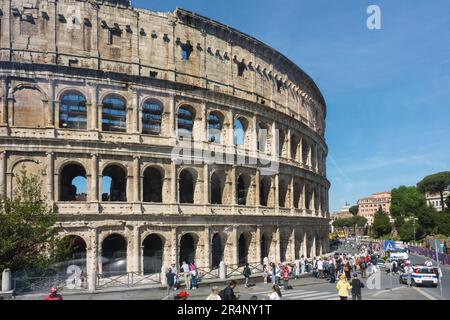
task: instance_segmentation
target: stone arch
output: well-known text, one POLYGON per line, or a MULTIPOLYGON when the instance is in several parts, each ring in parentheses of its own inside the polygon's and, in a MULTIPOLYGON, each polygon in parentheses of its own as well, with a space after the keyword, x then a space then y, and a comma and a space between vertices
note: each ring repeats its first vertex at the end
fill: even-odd
POLYGON ((302 185, 300 181, 296 180, 294 180, 294 191, 293 196, 294 194, 294 199, 293 204, 294 202, 294 208, 298 209, 302 208, 302 203, 301 205, 302 197, 302 185))
POLYGON ((102 244, 102 257, 101 261, 102 265, 102 275, 110 276, 126 274, 127 270, 127 242, 126 238, 122 235, 118 233, 111 233, 103 239, 102 244))
POLYGON ((210 203, 213 204, 223 204, 224 202, 224 194, 226 179, 226 175, 224 171, 222 170, 216 170, 211 174, 210 181, 210 203))
POLYGON ((111 93, 104 96, 102 100, 102 113, 101 117, 102 125, 102 131, 119 132, 126 132, 127 128, 127 101, 122 95, 115 93, 111 93))
POLYGON ((238 242, 238 264, 241 266, 245 264, 246 263, 250 262, 248 258, 249 258, 249 250, 251 245, 252 239, 252 234, 249 232, 244 232, 240 234, 238 242))
POLYGON ((227 239, 226 234, 219 232, 218 232, 213 235, 211 242, 211 264, 212 268, 216 268, 219 267, 220 261, 224 261, 225 255, 225 251, 227 239))
POLYGON ((164 174, 164 169, 158 166, 147 166, 143 172, 143 202, 148 202, 161 203, 162 201, 163 188, 164 174))
POLYGON ((67 261, 72 265, 77 265, 85 275, 87 271, 87 266, 86 262, 87 256, 87 243, 83 237, 76 234, 70 233, 63 236, 62 239, 67 241, 67 245, 69 246, 68 259, 67 261))
POLYGON ((251 136, 249 128, 250 128, 250 122, 247 118, 242 116, 237 116, 239 117, 236 117, 233 124, 234 128, 234 143, 236 146, 240 146, 246 149, 249 149, 251 142, 251 136))
POLYGON ((39 161, 34 159, 21 158, 13 162, 10 167, 10 173, 11 171, 10 180, 10 198, 14 198, 18 186, 17 182, 17 178, 21 171, 25 170, 26 174, 28 175, 32 174, 37 176, 41 179, 42 187, 42 195, 44 195, 46 190, 46 185, 42 178, 45 173, 44 169, 39 161))
POLYGON ((87 174, 85 169, 83 165, 74 161, 66 163, 60 167, 59 180, 59 201, 87 201, 87 174))
POLYGON ((124 166, 113 163, 104 166, 102 173, 102 179, 101 183, 102 189, 102 201, 125 202, 127 201, 127 171, 124 166))
POLYGON ((262 232, 261 237, 260 243, 261 255, 261 263, 264 259, 265 258, 269 258, 270 261, 272 255, 273 239, 273 234, 270 232, 262 232))
POLYGON ((262 176, 260 180, 260 184, 259 191, 260 189, 259 200, 259 204, 262 206, 269 206, 270 204, 270 200, 272 185, 272 178, 268 176, 262 176))
POLYGON ((176 125, 177 131, 177 136, 181 138, 187 139, 191 139, 195 137, 196 109, 192 106, 188 104, 183 104, 178 107, 176 115, 177 127, 176 125))
POLYGON ((278 187, 279 195, 279 207, 282 208, 289 208, 288 195, 289 184, 288 180, 284 178, 280 178, 279 181, 279 189, 278 187))
POLYGON ((48 98, 44 91, 39 86, 32 84, 19 84, 11 90, 11 103, 10 112, 13 126, 24 127, 43 128, 47 125, 48 107, 48 98))
POLYGON ((237 183, 237 193, 236 191, 237 197, 237 204, 240 205, 250 205, 251 201, 250 200, 250 190, 252 182, 252 179, 250 175, 243 173, 238 176, 237 183))
POLYGON ((164 254, 165 238, 161 235, 156 233, 152 233, 147 235, 142 242, 143 264, 143 270, 144 274, 153 274, 160 273, 163 265, 164 258, 164 254))
POLYGON ((225 138, 224 121, 225 117, 223 113, 221 111, 217 110, 213 110, 208 113, 207 124, 207 136, 208 142, 212 142, 225 144, 226 143, 225 138))
POLYGON ((180 265, 184 262, 191 263, 195 262, 197 257, 197 251, 199 243, 199 237, 196 233, 188 232, 189 233, 185 233, 180 237, 179 244, 179 261, 180 265))
POLYGON ((257 150, 262 153, 271 153, 271 134, 272 134, 270 125, 264 122, 258 122, 257 127, 257 150))
POLYGON ((299 149, 300 139, 295 135, 291 135, 291 154, 290 156, 292 160, 297 160, 299 155, 299 149))
POLYGON ((142 116, 142 133, 145 134, 156 135, 160 135, 162 131, 162 124, 164 109, 163 103, 159 100, 152 98, 145 98, 141 104, 142 116))
POLYGON ((278 144, 277 153, 279 157, 287 157, 287 142, 288 144, 287 136, 286 132, 282 129, 281 128, 277 130, 278 135, 278 139, 277 144, 278 144))
POLYGON ((73 90, 66 90, 60 95, 59 104, 59 118, 58 120, 59 128, 68 129, 74 129, 83 130, 87 129, 87 101, 85 95, 78 90, 71 89, 73 90))
POLYGON ((180 171, 178 181, 179 181, 178 185, 179 203, 189 203, 193 204, 196 198, 195 194, 197 183, 198 174, 196 170, 192 168, 184 168, 180 171))

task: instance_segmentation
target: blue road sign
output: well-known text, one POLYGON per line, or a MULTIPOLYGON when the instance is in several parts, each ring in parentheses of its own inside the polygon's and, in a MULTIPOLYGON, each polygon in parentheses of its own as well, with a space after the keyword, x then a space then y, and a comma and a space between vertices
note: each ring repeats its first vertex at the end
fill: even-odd
POLYGON ((384 251, 391 251, 395 250, 396 246, 395 245, 395 241, 390 240, 386 240, 385 242, 384 240, 384 251))

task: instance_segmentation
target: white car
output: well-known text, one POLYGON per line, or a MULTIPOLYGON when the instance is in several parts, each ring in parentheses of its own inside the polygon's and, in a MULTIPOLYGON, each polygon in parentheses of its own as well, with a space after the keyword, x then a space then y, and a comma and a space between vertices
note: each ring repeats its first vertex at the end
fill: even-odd
MULTIPOLYGON (((433 267, 419 266, 413 266, 413 272, 411 275, 412 286, 417 286, 419 285, 436 287, 438 286, 438 276, 439 272, 437 268, 433 267)), ((399 278, 400 284, 406 284, 408 276, 406 273, 402 273, 399 278)))

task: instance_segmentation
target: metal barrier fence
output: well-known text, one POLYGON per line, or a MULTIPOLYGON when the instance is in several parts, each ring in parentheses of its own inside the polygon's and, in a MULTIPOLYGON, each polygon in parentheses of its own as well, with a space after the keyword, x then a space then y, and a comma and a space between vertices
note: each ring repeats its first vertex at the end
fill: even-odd
MULTIPOLYGON (((416 254, 427 257, 434 259, 432 260, 437 260, 436 257, 436 250, 420 247, 409 246, 409 249, 410 253, 416 254)), ((439 253, 438 255, 439 261, 441 264, 450 265, 450 254, 443 254, 439 253)))
POLYGON ((96 288, 98 289, 116 287, 133 287, 145 285, 157 284, 161 284, 161 275, 160 273, 145 275, 135 272, 125 272, 127 273, 113 275, 111 274, 97 274, 96 279, 96 288))
POLYGON ((14 293, 15 295, 35 293, 48 293, 50 288, 54 287, 60 290, 65 289, 74 290, 87 289, 87 284, 86 279, 82 278, 77 284, 66 275, 53 275, 55 276, 39 277, 16 277, 12 279, 14 293))

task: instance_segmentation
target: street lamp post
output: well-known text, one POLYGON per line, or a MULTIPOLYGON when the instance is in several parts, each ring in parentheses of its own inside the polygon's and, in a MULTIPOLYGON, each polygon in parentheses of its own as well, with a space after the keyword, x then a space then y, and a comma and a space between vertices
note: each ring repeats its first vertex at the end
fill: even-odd
POLYGON ((414 239, 414 243, 416 243, 416 234, 415 223, 416 219, 417 218, 413 217, 413 225, 414 239))

